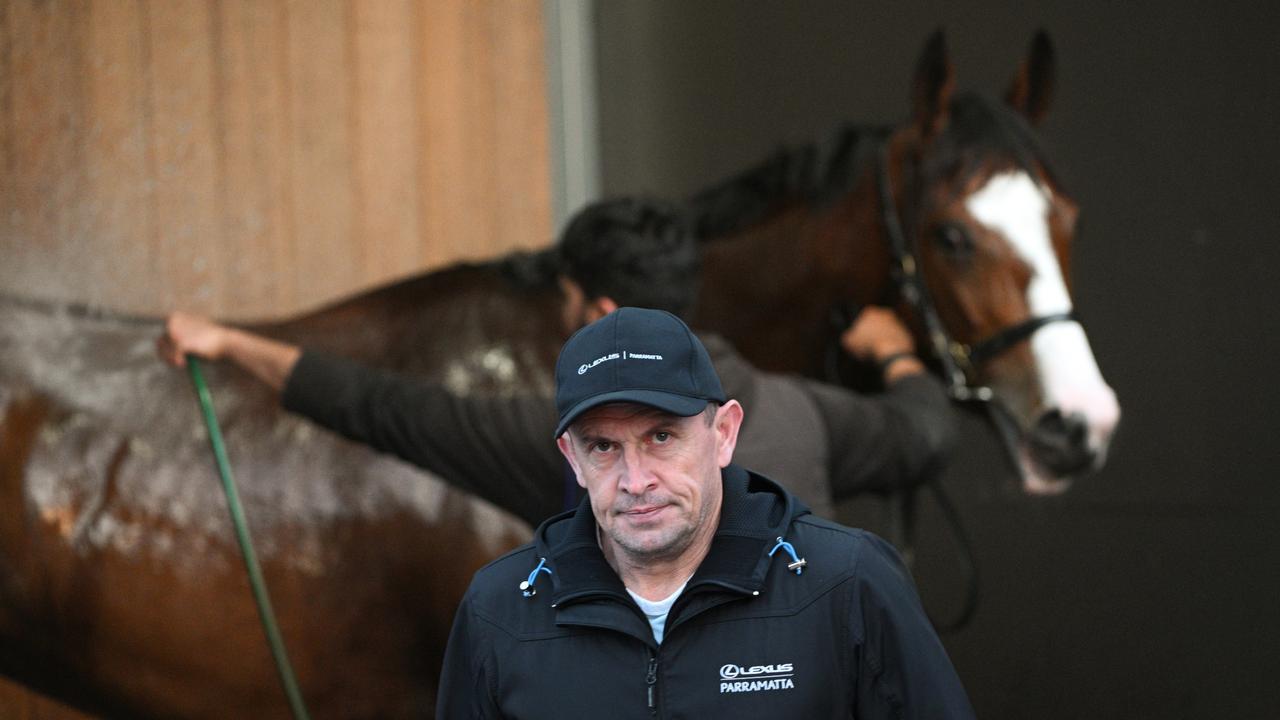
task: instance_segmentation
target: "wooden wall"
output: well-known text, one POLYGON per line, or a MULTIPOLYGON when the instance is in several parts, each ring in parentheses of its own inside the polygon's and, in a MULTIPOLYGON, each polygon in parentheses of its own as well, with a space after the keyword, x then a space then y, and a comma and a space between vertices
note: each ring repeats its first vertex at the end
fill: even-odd
POLYGON ((236 318, 280 316, 421 269, 550 242, 552 226, 542 8, 540 0, 309 0, 302 2, 255 0, 5 0, 0 3, 0 247, 0 291, 31 297, 70 299, 154 314, 178 306, 236 318))

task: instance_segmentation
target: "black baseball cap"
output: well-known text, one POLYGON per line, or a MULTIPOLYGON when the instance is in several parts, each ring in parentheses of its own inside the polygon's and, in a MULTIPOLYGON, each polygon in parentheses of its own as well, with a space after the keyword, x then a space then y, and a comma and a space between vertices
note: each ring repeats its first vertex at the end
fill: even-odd
POLYGON ((724 403, 726 399, 719 379, 705 348, 684 322, 670 312, 636 307, 623 307, 578 330, 564 345, 556 363, 556 401, 559 419, 554 437, 559 437, 583 412, 608 403, 638 403, 680 416, 690 416, 703 412, 708 402, 724 403))

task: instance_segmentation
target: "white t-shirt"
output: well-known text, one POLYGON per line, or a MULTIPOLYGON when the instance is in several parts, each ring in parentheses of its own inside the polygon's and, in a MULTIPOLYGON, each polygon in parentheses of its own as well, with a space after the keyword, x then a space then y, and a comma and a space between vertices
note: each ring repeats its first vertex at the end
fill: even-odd
POLYGON ((665 623, 670 610, 676 600, 687 586, 688 578, 675 591, 666 598, 656 601, 651 601, 644 598, 627 588, 628 592, 649 620, 656 641, 659 645, 663 642, 665 623))

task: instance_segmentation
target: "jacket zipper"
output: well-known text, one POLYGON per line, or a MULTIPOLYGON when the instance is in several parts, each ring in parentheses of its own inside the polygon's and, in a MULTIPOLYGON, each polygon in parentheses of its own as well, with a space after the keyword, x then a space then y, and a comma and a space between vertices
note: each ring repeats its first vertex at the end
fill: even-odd
POLYGON ((656 674, 657 670, 658 662, 656 655, 651 654, 649 658, 646 679, 648 707, 651 714, 656 714, 656 684, 657 678, 656 674))

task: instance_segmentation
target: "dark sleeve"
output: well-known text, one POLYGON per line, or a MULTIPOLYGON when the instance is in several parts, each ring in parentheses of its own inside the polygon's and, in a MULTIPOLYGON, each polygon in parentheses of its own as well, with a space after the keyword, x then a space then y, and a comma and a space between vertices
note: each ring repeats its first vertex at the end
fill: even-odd
POLYGON ((567 468, 552 438, 556 422, 553 399, 539 396, 500 397, 455 395, 436 383, 366 368, 350 361, 305 351, 287 380, 282 396, 282 406, 350 439, 393 454, 436 475, 453 486, 476 495, 512 513, 534 526, 563 509, 567 468))
POLYGON ((494 696, 490 662, 492 654, 486 640, 487 636, 474 614, 472 604, 465 597, 457 612, 446 647, 437 691, 436 718, 476 720, 501 717, 494 696))
POLYGON ((956 427, 952 408, 940 383, 932 376, 921 374, 898 379, 883 394, 863 395, 837 386, 809 381, 804 384, 824 418, 828 434, 832 497, 838 501, 865 491, 884 491, 899 487, 910 487, 928 479, 945 465, 955 441, 956 427))
POLYGON ((855 551, 855 577, 852 581, 851 615, 850 622, 856 669, 854 717, 864 720, 883 718, 973 720, 974 713, 966 693, 945 650, 924 611, 909 574, 896 551, 889 543, 867 532, 855 551))

